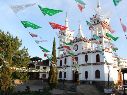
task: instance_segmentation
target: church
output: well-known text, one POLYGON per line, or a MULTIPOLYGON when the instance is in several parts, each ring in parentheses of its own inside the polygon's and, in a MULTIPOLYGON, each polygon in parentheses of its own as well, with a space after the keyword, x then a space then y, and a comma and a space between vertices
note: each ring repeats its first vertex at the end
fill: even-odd
POLYGON ((100 4, 99 2, 95 10, 96 14, 91 17, 88 23, 91 25, 89 26, 88 26, 91 33, 91 38, 89 39, 83 35, 82 27, 83 26, 79 25, 78 33, 74 38, 73 33, 75 32, 71 32, 69 28, 69 26, 68 17, 66 16, 65 22, 65 26, 68 27, 65 31, 59 31, 58 37, 59 39, 58 56, 57 61, 57 65, 59 69, 59 71, 58 78, 63 80, 63 79, 67 81, 74 81, 75 79, 75 72, 79 73, 78 74, 78 79, 80 82, 84 82, 86 81, 91 83, 96 82, 104 83, 109 81, 114 83, 118 83, 119 80, 120 82, 119 75, 120 68, 125 68, 127 65, 127 60, 123 58, 120 58, 113 49, 115 46, 112 42, 112 40, 117 40, 117 38, 113 37, 112 39, 106 35, 106 33, 110 33, 111 35, 111 28, 106 28, 106 26, 110 26, 110 19, 108 16, 107 18, 105 14, 102 14, 102 10, 100 4), (96 37, 99 37, 97 40, 96 37))

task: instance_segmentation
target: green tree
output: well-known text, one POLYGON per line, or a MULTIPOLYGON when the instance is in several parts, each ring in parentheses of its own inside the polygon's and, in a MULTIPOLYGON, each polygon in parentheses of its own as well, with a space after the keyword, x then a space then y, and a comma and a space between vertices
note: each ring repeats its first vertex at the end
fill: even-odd
POLYGON ((56 51, 56 46, 55 37, 53 43, 52 56, 52 60, 49 73, 49 85, 51 89, 55 88, 57 86, 58 82, 57 74, 58 76, 57 64, 56 51))
POLYGON ((9 91, 14 85, 14 81, 15 79, 19 79, 23 81, 27 80, 28 79, 27 74, 27 72, 19 71, 19 69, 23 68, 27 69, 27 65, 30 59, 28 53, 26 48, 25 50, 25 46, 23 49, 20 48, 22 44, 22 43, 17 37, 13 37, 8 31, 7 33, 3 32, 0 29, 0 69, 1 67, 0 72, 0 87, 1 89, 4 93, 4 95, 8 95, 9 91))

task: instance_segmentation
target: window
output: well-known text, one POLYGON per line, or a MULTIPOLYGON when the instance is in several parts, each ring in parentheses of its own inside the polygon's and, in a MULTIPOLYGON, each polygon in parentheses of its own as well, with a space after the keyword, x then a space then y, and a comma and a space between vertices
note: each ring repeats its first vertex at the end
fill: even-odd
POLYGON ((44 70, 46 70, 46 67, 43 67, 44 70))
POLYGON ((88 55, 86 53, 85 57, 85 61, 87 64, 88 59, 88 55))
POLYGON ((46 78, 46 74, 42 74, 42 78, 46 78))
POLYGON ((100 78, 100 72, 101 71, 97 70, 95 72, 95 78, 100 78))
POLYGON ((75 60, 78 64, 78 57, 73 57, 73 65, 75 62, 75 60))
POLYGON ((60 66, 62 66, 62 60, 60 60, 60 66))
POLYGON ((78 63, 78 57, 75 57, 76 62, 78 63))
POLYGON ((40 66, 36 66, 36 69, 40 69, 40 66))
POLYGON ((65 65, 67 61, 65 57, 64 62, 65 65))
POLYGON ((100 55, 98 53, 96 56, 96 62, 100 62, 100 55))
POLYGON ((87 81, 88 75, 88 71, 85 71, 85 78, 87 81))
POLYGON ((64 72, 64 78, 66 78, 66 72, 64 72))
POLYGON ((76 52, 78 49, 78 45, 76 43, 73 48, 76 52))
POLYGON ((59 74, 59 78, 62 78, 62 72, 60 70, 59 74))

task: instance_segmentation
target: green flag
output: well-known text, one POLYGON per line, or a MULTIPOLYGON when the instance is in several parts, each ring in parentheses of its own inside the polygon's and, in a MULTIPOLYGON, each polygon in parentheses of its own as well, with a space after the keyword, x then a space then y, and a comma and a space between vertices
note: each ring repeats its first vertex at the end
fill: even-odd
POLYGON ((41 47, 43 46, 38 46, 42 49, 43 52, 51 52, 45 48, 41 47))
POLYGON ((88 26, 92 26, 92 24, 88 21, 86 21, 86 22, 88 26))
POLYGON ((63 12, 62 10, 58 10, 46 8, 42 8, 39 4, 38 6, 43 14, 46 15, 52 16, 58 13, 63 12))
POLYGON ((74 0, 77 2, 83 5, 87 5, 83 2, 85 1, 79 0, 74 0))
POLYGON ((110 38, 115 41, 120 37, 115 37, 108 33, 106 33, 106 36, 110 38))
POLYGON ((93 38, 96 38, 94 39, 99 40, 101 38, 95 34, 94 33, 93 38))
POLYGON ((116 52, 117 49, 118 51, 118 48, 112 48, 112 50, 116 52))
POLYGON ((74 56, 76 55, 72 52, 68 52, 69 55, 74 56))
POLYGON ((72 43, 70 41, 69 43, 63 42, 65 45, 72 45, 72 43))
POLYGON ((31 22, 27 21, 21 21, 21 22, 25 28, 32 27, 30 28, 36 29, 41 28, 41 27, 31 22))
POLYGON ((47 56, 48 60, 51 61, 52 61, 52 57, 47 56))
POLYGON ((120 1, 123 1, 121 0, 113 0, 114 5, 117 6, 118 5, 120 1))

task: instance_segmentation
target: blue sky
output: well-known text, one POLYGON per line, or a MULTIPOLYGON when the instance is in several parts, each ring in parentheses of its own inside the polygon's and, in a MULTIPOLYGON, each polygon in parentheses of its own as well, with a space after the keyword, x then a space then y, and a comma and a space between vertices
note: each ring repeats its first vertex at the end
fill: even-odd
MULTIPOLYGON (((53 39, 55 37, 57 41, 57 48, 58 46, 58 39, 56 35, 57 32, 58 34, 58 30, 54 30, 50 27, 49 22, 55 22, 64 25, 65 23, 65 19, 66 11, 68 14, 69 22, 69 26, 71 30, 75 30, 75 35, 77 34, 79 23, 79 21, 82 25, 84 35, 89 38, 91 32, 89 31, 85 21, 87 20, 95 14, 94 9, 96 6, 97 0, 84 0, 85 4, 86 2, 86 7, 84 11, 81 13, 77 7, 75 0, 0 0, 0 14, 1 12, 0 19, 0 29, 4 31, 9 31, 13 36, 17 36, 21 39, 23 44, 22 46, 24 46, 27 48, 30 55, 31 56, 38 56, 42 58, 43 58, 43 53, 36 43, 35 43, 33 38, 29 35, 29 31, 30 32, 40 35, 44 40, 48 40, 48 42, 44 42, 40 44, 42 46, 50 50, 51 52, 53 39), (38 3, 40 5, 43 7, 47 7, 50 8, 59 9, 63 10, 63 12, 59 14, 52 16, 44 16, 39 9, 38 6, 37 7, 38 3), (20 13, 14 14, 13 12, 10 8, 9 6, 19 4, 17 5, 24 4, 34 3, 37 2, 37 5, 34 5, 36 6, 31 7, 19 12, 20 13), (35 23, 41 26, 42 26, 42 28, 35 30, 29 28, 25 29, 20 22, 22 20, 27 20, 35 23)), ((127 41, 124 36, 124 32, 122 30, 119 20, 119 18, 122 18, 124 24, 127 25, 127 13, 125 12, 127 9, 127 4, 126 0, 122 0, 119 4, 119 5, 115 7, 113 4, 112 0, 100 0, 102 9, 110 13, 111 21, 111 23, 110 21, 112 27, 116 32, 112 35, 120 37, 119 38, 119 40, 115 42, 113 42, 118 48, 119 50, 116 52, 122 57, 127 58, 126 47, 127 49, 127 41)))

